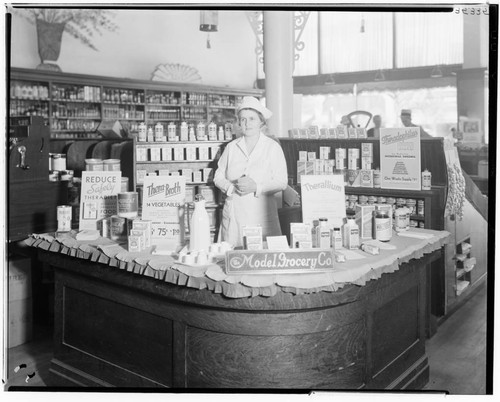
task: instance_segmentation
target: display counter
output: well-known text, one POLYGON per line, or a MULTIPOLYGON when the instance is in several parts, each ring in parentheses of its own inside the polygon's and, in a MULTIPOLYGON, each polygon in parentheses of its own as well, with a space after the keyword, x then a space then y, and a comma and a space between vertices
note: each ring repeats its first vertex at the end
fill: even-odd
POLYGON ((425 351, 425 328, 428 315, 426 273, 430 262, 441 254, 448 232, 415 229, 419 238, 392 237, 393 250, 382 250, 380 255, 354 259, 336 266, 330 274, 312 279, 306 277, 313 274, 289 275, 227 276, 221 266, 222 262, 203 267, 190 267, 177 264, 171 257, 129 253, 120 246, 102 239, 96 242, 79 242, 71 238, 56 239, 49 235, 32 236, 25 242, 39 251, 39 259, 55 267, 55 333, 50 385, 87 386, 264 389, 419 389, 428 381, 429 366, 425 351))

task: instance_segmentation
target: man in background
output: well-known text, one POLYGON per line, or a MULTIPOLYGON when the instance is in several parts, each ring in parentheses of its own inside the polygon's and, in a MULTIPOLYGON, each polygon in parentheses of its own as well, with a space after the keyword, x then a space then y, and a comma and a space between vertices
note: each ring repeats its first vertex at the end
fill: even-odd
POLYGON ((401 121, 404 127, 420 127, 421 138, 432 138, 432 136, 425 131, 422 127, 417 125, 412 122, 412 117, 411 110, 407 109, 402 109, 401 112, 401 116, 400 114, 401 121))
POLYGON ((371 128, 367 130, 367 137, 370 138, 379 138, 380 136, 381 120, 381 116, 379 115, 375 115, 373 118, 374 127, 371 128))

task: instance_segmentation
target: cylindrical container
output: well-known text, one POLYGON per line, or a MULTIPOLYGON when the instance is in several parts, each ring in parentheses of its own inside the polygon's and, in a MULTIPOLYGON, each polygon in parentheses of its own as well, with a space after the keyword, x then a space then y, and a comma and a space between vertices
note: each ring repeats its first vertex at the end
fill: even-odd
POLYGON ((111 218, 107 217, 109 218, 104 218, 98 221, 98 228, 100 232, 101 237, 107 238, 111 238, 111 218))
POLYGON ((196 136, 197 140, 205 140, 206 135, 205 128, 206 128, 205 123, 201 122, 199 122, 196 127, 196 136))
POLYGON ((422 221, 420 221, 418 227, 421 228, 425 228, 425 223, 422 221))
POLYGON ((359 204, 362 205, 366 205, 368 202, 368 196, 362 195, 360 195, 359 198, 359 204))
POLYGON ((404 207, 401 207, 396 209, 394 215, 394 228, 396 232, 398 232, 405 231, 409 229, 409 212, 408 208, 404 207))
POLYGON ((371 205, 375 204, 377 201, 377 197, 375 196, 369 196, 368 199, 368 204, 371 205))
POLYGON ((129 182, 129 178, 127 177, 122 177, 121 180, 121 185, 120 192, 128 192, 129 182))
POLYGON ((60 180, 60 171, 54 170, 50 171, 49 172, 49 181, 52 182, 56 182, 60 180))
POLYGON ((415 199, 407 199, 406 201, 406 205, 409 210, 410 215, 414 215, 417 213, 416 209, 416 205, 417 203, 415 199))
POLYGON ((117 198, 117 215, 120 217, 132 218, 137 217, 138 213, 138 192, 123 192, 122 193, 118 193, 117 198))
POLYGON ((74 172, 75 171, 71 170, 60 171, 60 180, 63 181, 72 181, 74 176, 74 172))
POLYGON ((349 198, 349 209, 355 209, 356 204, 358 200, 358 196, 354 195, 350 195, 349 198))
POLYGON ((121 169, 121 163, 120 159, 107 159, 103 160, 103 170, 106 171, 120 171, 121 169))
POLYGON ((198 251, 203 250, 208 251, 211 242, 210 231, 210 220, 205 207, 205 199, 198 194, 194 203, 194 209, 190 223, 190 238, 189 251, 198 251))
POLYGON ((417 214, 421 216, 424 216, 425 212, 425 204, 424 200, 418 200, 417 203, 417 214))
POLYGON ((216 141, 217 139, 217 126, 214 122, 210 122, 208 126, 208 139, 211 141, 216 141))
POLYGON ((113 214, 110 219, 110 238, 115 241, 125 240, 127 236, 127 218, 118 216, 113 214))
POLYGON ((66 154, 55 153, 51 153, 50 155, 49 153, 50 161, 50 165, 49 170, 64 171, 66 170, 66 154))
POLYGON ((380 204, 385 204, 387 201, 386 197, 380 196, 381 197, 377 197, 377 203, 380 204))
POLYGON ((72 208, 70 205, 60 205, 62 206, 57 206, 57 231, 60 232, 68 232, 71 230, 72 208))
POLYGON ((388 214, 388 211, 384 210, 378 210, 375 215, 374 222, 375 235, 375 239, 381 241, 390 241, 392 237, 391 219, 388 214))
POLYGON ((422 182, 421 189, 424 190, 431 190, 431 182, 432 174, 426 168, 422 173, 422 182))
POLYGON ((170 141, 175 141, 176 139, 176 127, 175 123, 171 122, 170 122, 167 127, 167 140, 170 141))
POLYGON ((158 142, 159 141, 163 141, 164 133, 164 129, 163 124, 162 124, 158 122, 155 126, 154 133, 154 140, 158 142))
POLYGON ((87 172, 88 171, 103 171, 104 169, 103 165, 103 161, 100 159, 85 159, 85 164, 87 172))
POLYGON ((147 127, 145 123, 143 122, 142 121, 139 125, 138 130, 138 141, 145 142, 147 141, 147 127))
POLYGON ((380 188, 381 186, 381 173, 379 169, 375 169, 373 173, 373 180, 374 188, 380 188))
POLYGON ((347 223, 343 226, 344 232, 343 237, 344 247, 348 249, 355 249, 359 248, 360 244, 359 232, 359 228, 354 219, 347 218, 347 223))
POLYGON ((404 198, 397 198, 396 201, 396 207, 399 208, 406 206, 406 199, 404 198))
POLYGON ((413 228, 414 228, 418 227, 418 221, 414 220, 410 220, 410 222, 409 226, 413 228))

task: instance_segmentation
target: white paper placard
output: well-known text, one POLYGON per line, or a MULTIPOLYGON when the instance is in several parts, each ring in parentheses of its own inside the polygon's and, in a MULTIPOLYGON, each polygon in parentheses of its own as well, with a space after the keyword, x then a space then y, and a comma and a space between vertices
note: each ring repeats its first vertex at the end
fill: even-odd
POLYGON ((420 127, 404 127, 402 128, 386 128, 380 129, 380 152, 381 188, 394 189, 421 190, 421 160, 420 127))
POLYGON ((117 195, 121 190, 121 171, 82 171, 82 180, 80 202, 79 230, 97 230, 97 220, 117 214, 117 195))
POLYGON ((308 223, 312 225, 313 221, 322 218, 327 218, 329 224, 340 224, 346 215, 345 198, 345 191, 343 175, 303 175, 301 183, 302 211, 302 219, 304 223, 308 223))
POLYGON ((152 231, 151 244, 157 246, 164 248, 169 248, 174 251, 183 245, 185 229, 184 226, 184 211, 186 178, 182 176, 146 176, 144 180, 142 206, 142 219, 152 221, 152 231))

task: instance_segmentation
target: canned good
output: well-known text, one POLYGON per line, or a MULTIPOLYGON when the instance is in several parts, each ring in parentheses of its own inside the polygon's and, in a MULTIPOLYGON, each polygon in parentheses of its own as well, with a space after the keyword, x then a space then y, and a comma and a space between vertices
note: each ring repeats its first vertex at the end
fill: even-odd
POLYGON ((418 226, 418 221, 414 220, 410 220, 409 226, 413 228, 419 227, 418 226))
POLYGON ((406 202, 406 206, 408 207, 410 215, 414 215, 417 213, 416 209, 416 205, 417 203, 415 199, 407 199, 406 202))
POLYGON ((425 228, 425 223, 422 221, 420 221, 419 224, 419 228, 425 228))
POLYGON ((107 159, 103 160, 103 170, 106 171, 120 171, 121 169, 121 163, 120 159, 107 159))
POLYGON ((366 205, 368 202, 368 196, 361 195, 360 197, 359 195, 359 204, 362 205, 366 205))
POLYGON ((424 216, 425 212, 425 204, 424 200, 418 200, 417 203, 417 214, 421 216, 424 216))
POLYGON ((103 163, 102 159, 85 159, 85 164, 87 172, 88 171, 102 171, 104 170, 103 163))
POLYGON ((380 204, 385 204, 387 201, 386 197, 381 197, 383 196, 377 198, 377 203, 380 204))
POLYGON ((375 231, 375 239, 382 241, 389 241, 392 237, 391 218, 390 218, 387 210, 377 210, 374 221, 375 231))
POLYGON ((406 199, 402 198, 397 198, 396 201, 396 207, 402 207, 406 206, 406 199))
POLYGON ((377 201, 377 197, 373 196, 369 196, 368 199, 368 204, 371 205, 376 203, 377 201))
POLYGON ((118 193, 117 198, 117 215, 121 217, 133 218, 138 216, 138 192, 123 192, 122 193, 118 193))
POLYGON ((409 212, 408 208, 404 207, 400 207, 395 210, 394 215, 394 227, 395 231, 399 232, 408 230, 409 228, 409 212))
POLYGON ((52 182, 56 182, 60 180, 60 171, 54 170, 50 171, 49 172, 49 181, 52 182))
POLYGON ((115 241, 125 240, 127 236, 127 218, 118 216, 113 214, 110 219, 110 238, 115 241))
POLYGON ((49 154, 50 159, 49 170, 63 171, 66 170, 66 154, 54 153, 50 153, 52 154, 49 154))
POLYGON ((376 169, 375 171, 374 169, 373 178, 374 188, 380 188, 381 186, 381 174, 380 170, 376 169))
POLYGON ((354 195, 350 195, 349 198, 349 209, 355 209, 356 204, 358 200, 358 196, 354 195))
POLYGON ((60 205, 62 206, 57 206, 57 231, 60 232, 68 232, 71 230, 72 208, 70 205, 60 205))

